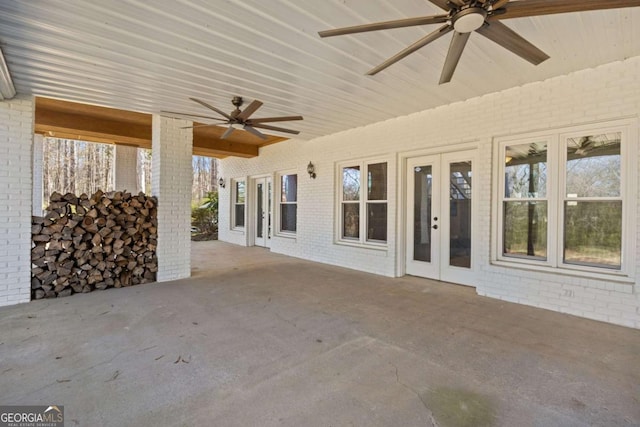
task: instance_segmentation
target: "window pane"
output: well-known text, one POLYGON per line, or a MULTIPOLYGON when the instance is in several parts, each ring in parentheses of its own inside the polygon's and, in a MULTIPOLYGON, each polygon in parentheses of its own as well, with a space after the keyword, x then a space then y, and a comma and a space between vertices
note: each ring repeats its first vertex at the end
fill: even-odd
POLYGON ((566 176, 567 186, 566 190, 568 198, 577 197, 620 197, 621 157, 620 148, 621 132, 593 135, 567 139, 567 169, 566 176))
POLYGON ((347 238, 359 238, 359 203, 342 203, 343 226, 342 237, 347 238))
POLYGON ((245 182, 243 181, 236 181, 236 203, 245 203, 245 182))
POLYGON ((387 203, 367 203, 367 240, 383 241, 387 240, 387 203))
POLYGON ((244 227, 244 214, 245 208, 244 204, 236 204, 235 207, 235 224, 233 224, 237 227, 244 227))
POLYGON ((360 169, 358 165, 353 167, 347 167, 343 168, 343 200, 348 201, 354 201, 359 200, 360 188, 360 169))
POLYGON ((449 264, 453 266, 471 268, 471 209, 472 203, 471 174, 471 162, 457 162, 450 164, 450 228, 449 235, 450 245, 449 264))
POLYGON ((281 177, 281 202, 297 202, 297 175, 285 175, 281 177))
POLYGON ((566 201, 565 209, 564 263, 601 266, 620 269, 621 265, 622 217, 622 201, 592 201, 586 202, 566 201))
POLYGON ((281 207, 281 231, 296 232, 297 214, 297 204, 282 204, 281 207))
POLYGON ((521 256, 534 257, 540 259, 546 259, 547 253, 547 203, 538 201, 536 202, 504 202, 504 230, 503 253, 506 256, 521 256))
POLYGON ((367 196, 368 200, 387 200, 387 163, 368 164, 368 181, 367 183, 368 187, 367 196))
POLYGON ((546 187, 547 177, 547 144, 543 142, 535 143, 507 146, 505 152, 505 198, 545 198, 547 191, 546 187))

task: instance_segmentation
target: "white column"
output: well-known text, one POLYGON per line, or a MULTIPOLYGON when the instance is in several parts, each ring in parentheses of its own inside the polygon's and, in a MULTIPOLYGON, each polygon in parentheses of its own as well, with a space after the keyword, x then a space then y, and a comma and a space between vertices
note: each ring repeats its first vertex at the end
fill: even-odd
POLYGON ((138 187, 137 158, 137 147, 122 145, 115 145, 115 190, 126 190, 133 194, 137 194, 139 191, 138 187))
POLYGON ((31 239, 32 191, 32 146, 34 134, 34 98, 20 96, 8 101, 0 102, 0 175, 0 306, 30 301, 30 279, 31 261, 30 257, 31 239))
POLYGON ((32 160, 33 181, 32 198, 32 211, 34 216, 43 216, 43 207, 42 209, 43 201, 43 144, 44 136, 41 134, 35 134, 33 139, 32 160))
POLYGON ((152 194, 158 198, 158 245, 157 249, 158 263, 157 282, 168 281, 183 278, 190 276, 190 208, 192 185, 192 146, 193 136, 192 129, 182 129, 182 127, 190 126, 192 122, 153 115, 152 122, 152 194))

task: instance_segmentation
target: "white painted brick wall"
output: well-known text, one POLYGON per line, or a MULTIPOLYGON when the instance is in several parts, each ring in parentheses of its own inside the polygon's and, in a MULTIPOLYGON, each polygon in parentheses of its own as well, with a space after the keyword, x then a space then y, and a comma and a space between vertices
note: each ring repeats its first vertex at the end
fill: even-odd
MULTIPOLYGON (((247 236, 229 229, 231 179, 294 169, 299 173, 298 230, 296 240, 273 237, 272 251, 389 276, 397 276, 396 265, 398 254, 396 228, 397 214, 397 155, 415 150, 451 146, 459 143, 474 142, 478 148, 476 176, 475 195, 479 200, 478 210, 480 243, 475 259, 478 263, 477 293, 483 295, 632 327, 640 328, 640 295, 637 282, 633 285, 586 278, 582 276, 560 275, 491 265, 491 235, 493 141, 495 137, 627 117, 638 117, 640 110, 640 57, 630 59, 503 91, 323 137, 310 141, 289 141, 262 148, 258 158, 250 159, 228 158, 221 161, 221 174, 227 181, 227 188, 221 191, 220 206, 220 239, 234 243, 247 244, 247 236), (388 252, 334 245, 335 197, 335 162, 372 156, 386 156, 389 160, 389 176, 393 181, 389 196, 389 239, 388 252), (310 159, 316 165, 317 179, 309 179, 305 169, 310 159)), ((636 233, 636 278, 640 273, 640 226, 636 233)))
POLYGON ((181 127, 190 126, 191 122, 152 115, 152 194, 158 198, 158 245, 157 249, 158 261, 157 282, 170 281, 190 276, 190 212, 192 180, 192 129, 181 129, 181 127))
POLYGON ((126 190, 134 194, 139 192, 138 186, 137 159, 138 151, 137 147, 133 147, 122 145, 115 145, 115 190, 126 190))
POLYGON ((30 268, 32 196, 32 144, 34 133, 34 103, 32 97, 19 96, 9 101, 0 102, 0 306, 20 303, 30 301, 30 268))

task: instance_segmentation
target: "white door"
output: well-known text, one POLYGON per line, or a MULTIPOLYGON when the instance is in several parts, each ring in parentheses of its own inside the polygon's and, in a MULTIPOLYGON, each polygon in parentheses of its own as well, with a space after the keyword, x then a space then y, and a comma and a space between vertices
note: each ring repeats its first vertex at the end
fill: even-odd
POLYGON ((474 205, 472 181, 475 151, 460 152, 412 158, 407 160, 406 269, 407 274, 474 286, 473 259, 475 244, 473 237, 474 215, 474 205))
POLYGON ((258 178, 254 179, 254 209, 253 216, 254 246, 270 247, 271 225, 271 178, 258 178))

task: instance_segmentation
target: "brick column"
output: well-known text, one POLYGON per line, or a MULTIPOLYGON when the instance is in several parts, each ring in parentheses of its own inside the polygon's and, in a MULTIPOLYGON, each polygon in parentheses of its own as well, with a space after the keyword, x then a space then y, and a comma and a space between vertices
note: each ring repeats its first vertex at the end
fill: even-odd
POLYGON ((115 145, 115 190, 126 190, 136 195, 139 191, 138 186, 137 161, 137 147, 133 147, 124 145, 115 145))
POLYGON ((32 194, 32 211, 34 216, 42 216, 43 214, 43 174, 43 144, 44 136, 40 134, 35 134, 33 139, 32 158, 33 181, 32 194))
POLYGON ((32 145, 34 134, 34 98, 20 96, 8 101, 0 102, 0 175, 0 306, 30 301, 30 266, 32 195, 32 145))
POLYGON ((181 129, 181 127, 190 126, 191 122, 153 115, 152 122, 152 194, 158 198, 158 245, 157 249, 158 261, 157 282, 168 281, 183 278, 190 276, 190 208, 192 185, 192 129, 181 129))

